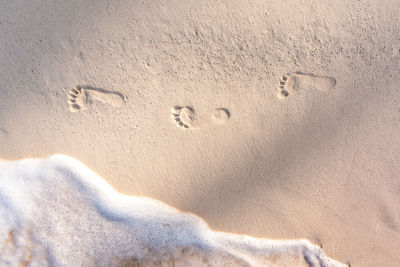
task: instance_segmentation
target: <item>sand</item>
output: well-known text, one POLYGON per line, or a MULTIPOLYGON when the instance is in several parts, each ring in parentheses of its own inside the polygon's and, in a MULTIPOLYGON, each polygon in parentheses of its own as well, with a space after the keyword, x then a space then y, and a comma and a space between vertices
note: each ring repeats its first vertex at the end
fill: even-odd
POLYGON ((96 172, 120 193, 157 199, 179 210, 193 213, 204 219, 213 230, 273 239, 306 239, 321 246, 327 256, 352 266, 400 266, 400 163, 400 93, 398 12, 400 3, 394 0, 380 1, 235 1, 94 1, 7 0, 0 2, 0 157, 9 160, 35 157, 44 158, 56 152, 74 157, 96 172))

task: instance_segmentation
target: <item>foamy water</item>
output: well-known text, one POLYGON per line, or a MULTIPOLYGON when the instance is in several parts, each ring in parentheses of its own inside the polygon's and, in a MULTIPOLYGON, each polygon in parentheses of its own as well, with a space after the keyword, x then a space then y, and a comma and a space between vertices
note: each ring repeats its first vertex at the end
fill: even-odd
POLYGON ((181 212, 158 201, 149 198, 126 196, 118 193, 100 177, 77 160, 63 155, 55 155, 45 159, 26 159, 13 162, 0 160, 0 235, 1 243, 0 266, 167 266, 346 266, 326 257, 320 248, 305 240, 282 241, 263 239, 212 231, 203 220, 196 216, 181 212))

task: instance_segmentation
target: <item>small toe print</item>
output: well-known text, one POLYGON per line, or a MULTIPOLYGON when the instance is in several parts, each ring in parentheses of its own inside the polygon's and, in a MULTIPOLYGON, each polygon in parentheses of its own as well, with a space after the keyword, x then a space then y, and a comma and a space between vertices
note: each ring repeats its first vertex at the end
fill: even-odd
POLYGON ((178 127, 185 128, 189 128, 192 123, 193 111, 194 110, 190 107, 173 106, 172 108, 171 106, 171 117, 178 127))
POLYGON ((171 108, 171 112, 177 114, 179 114, 182 108, 183 107, 175 106, 171 108))
POLYGON ((82 108, 78 105, 76 104, 71 104, 70 106, 70 110, 73 112, 78 111, 82 108))
POLYGON ((278 95, 280 98, 284 98, 288 97, 290 91, 286 90, 288 79, 289 74, 285 74, 281 76, 277 89, 278 91, 278 95))
POLYGON ((281 94, 283 97, 287 97, 289 94, 289 92, 285 90, 283 90, 282 89, 281 94))

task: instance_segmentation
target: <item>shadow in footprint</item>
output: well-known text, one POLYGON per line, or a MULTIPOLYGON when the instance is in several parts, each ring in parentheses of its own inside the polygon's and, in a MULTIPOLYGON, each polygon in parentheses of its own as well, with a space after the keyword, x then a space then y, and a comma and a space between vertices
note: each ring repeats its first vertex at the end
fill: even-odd
POLYGON ((336 84, 336 79, 332 77, 328 76, 323 76, 315 75, 310 73, 298 72, 294 72, 292 73, 288 73, 281 76, 278 87, 278 96, 282 98, 288 97, 292 92, 299 92, 307 89, 323 91, 329 91, 333 90, 336 84))
POLYGON ((193 128, 193 129, 207 127, 213 125, 220 124, 224 123, 229 120, 230 116, 230 112, 224 108, 220 108, 216 109, 208 116, 197 118, 197 117, 193 108, 189 106, 183 107, 179 106, 175 106, 171 108, 171 117, 173 121, 179 127, 184 129, 193 128))
POLYGON ((126 99, 124 95, 117 91, 109 91, 104 89, 87 86, 77 86, 70 90, 68 96, 68 101, 69 107, 71 112, 75 112, 88 109, 90 105, 97 101, 108 104, 115 107, 119 107, 125 103, 126 103, 126 99))

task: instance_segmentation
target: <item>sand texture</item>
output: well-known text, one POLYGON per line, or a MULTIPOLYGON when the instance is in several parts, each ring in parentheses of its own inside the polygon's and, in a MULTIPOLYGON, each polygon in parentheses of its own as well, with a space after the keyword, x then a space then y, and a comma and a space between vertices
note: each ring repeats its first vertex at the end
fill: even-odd
POLYGON ((325 254, 336 260, 357 267, 400 266, 400 59, 399 0, 348 0, 253 0, 249 1, 229 0, 156 0, 148 1, 126 0, 64 0, 1 0, 0 8, 0 159, 44 158, 58 153, 74 157, 104 178, 118 193, 155 199, 184 212, 190 212, 204 219, 212 230, 280 240, 305 240, 321 246, 325 254))

